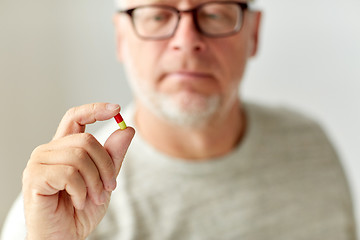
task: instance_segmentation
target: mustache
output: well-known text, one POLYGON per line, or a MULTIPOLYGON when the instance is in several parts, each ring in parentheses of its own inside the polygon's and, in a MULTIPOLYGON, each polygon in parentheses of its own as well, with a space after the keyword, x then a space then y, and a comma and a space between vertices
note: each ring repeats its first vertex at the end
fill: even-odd
POLYGON ((200 75, 216 75, 216 68, 211 64, 207 61, 189 60, 185 60, 187 61, 173 61, 173 62, 163 66, 165 67, 161 70, 163 74, 175 73, 190 74, 202 76, 200 75))

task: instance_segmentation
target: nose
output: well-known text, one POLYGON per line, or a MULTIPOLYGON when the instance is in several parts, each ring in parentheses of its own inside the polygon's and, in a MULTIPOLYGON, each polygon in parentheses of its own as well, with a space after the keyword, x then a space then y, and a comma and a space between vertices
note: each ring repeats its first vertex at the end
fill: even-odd
POLYGON ((175 33, 171 40, 170 46, 173 50, 178 51, 201 52, 205 50, 206 46, 204 42, 204 36, 199 33, 195 25, 193 18, 192 13, 188 12, 182 12, 182 14, 175 33))

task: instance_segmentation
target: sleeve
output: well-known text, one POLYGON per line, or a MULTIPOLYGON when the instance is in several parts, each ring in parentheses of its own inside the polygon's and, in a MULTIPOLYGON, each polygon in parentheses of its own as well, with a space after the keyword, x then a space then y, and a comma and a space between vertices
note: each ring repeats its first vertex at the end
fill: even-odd
POLYGON ((25 219, 23 202, 23 198, 21 194, 20 194, 13 204, 4 223, 1 235, 0 240, 24 240, 26 237, 26 230, 25 219))

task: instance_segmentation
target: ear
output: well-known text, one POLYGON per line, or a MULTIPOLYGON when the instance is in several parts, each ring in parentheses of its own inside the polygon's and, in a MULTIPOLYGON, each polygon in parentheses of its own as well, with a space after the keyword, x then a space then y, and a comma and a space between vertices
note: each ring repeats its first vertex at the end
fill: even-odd
POLYGON ((113 17, 113 21, 115 33, 115 38, 116 54, 117 58, 121 63, 123 60, 122 46, 123 38, 123 28, 121 25, 122 20, 120 15, 119 14, 115 14, 113 17))
POLYGON ((250 38, 251 44, 251 49, 250 56, 253 57, 256 55, 258 49, 259 39, 260 25, 262 16, 262 12, 258 11, 253 11, 255 12, 251 12, 252 24, 251 33, 250 34, 251 40, 250 38))

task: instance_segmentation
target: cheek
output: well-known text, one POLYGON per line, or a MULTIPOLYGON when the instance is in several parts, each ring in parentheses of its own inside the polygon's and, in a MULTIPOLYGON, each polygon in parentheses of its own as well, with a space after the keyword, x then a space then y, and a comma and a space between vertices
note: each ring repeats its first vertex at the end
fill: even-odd
POLYGON ((247 62, 248 56, 248 46, 247 42, 242 39, 238 40, 237 41, 237 42, 231 44, 230 42, 229 45, 229 46, 233 46, 232 47, 228 49, 228 54, 231 55, 232 61, 230 61, 230 63, 234 70, 235 74, 242 74, 247 62))
POLYGON ((159 68, 156 66, 159 61, 159 51, 156 50, 160 48, 155 44, 151 42, 145 42, 138 39, 129 39, 129 41, 125 42, 123 51, 124 53, 124 64, 128 66, 128 68, 133 69, 130 74, 136 74, 136 78, 140 79, 140 81, 152 82, 156 74, 155 70, 159 68))
POLYGON ((223 73, 226 82, 227 88, 233 88, 238 86, 244 74, 245 68, 247 63, 247 59, 246 46, 242 43, 231 41, 222 44, 224 47, 219 50, 219 58, 221 62, 221 67, 226 70, 223 73))

